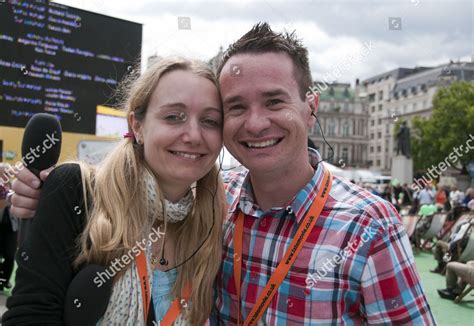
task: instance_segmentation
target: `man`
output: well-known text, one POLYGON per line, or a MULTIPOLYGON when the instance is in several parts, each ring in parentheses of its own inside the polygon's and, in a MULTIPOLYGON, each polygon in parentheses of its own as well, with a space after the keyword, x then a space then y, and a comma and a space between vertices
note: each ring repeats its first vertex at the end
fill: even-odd
POLYGON ((450 237, 449 242, 447 242, 439 239, 433 249, 434 258, 439 264, 433 269, 429 272, 436 273, 442 273, 446 264, 444 257, 448 254, 449 259, 453 261, 457 260, 459 254, 465 247, 469 239, 470 230, 474 223, 474 219, 472 218, 468 220, 459 224, 453 232, 450 237))
POLYGON ((426 205, 430 205, 434 203, 434 200, 435 196, 430 184, 425 184, 425 186, 417 195, 418 200, 419 202, 419 206, 426 205))
POLYGON ((437 291, 441 298, 452 300, 456 299, 457 296, 461 295, 466 285, 470 285, 474 284, 474 261, 469 261, 466 263, 456 262, 452 262, 448 263, 447 267, 446 276, 446 284, 447 288, 443 289, 438 289, 437 291))
MULTIPOLYGON (((330 178, 318 152, 307 147, 308 129, 314 125, 318 104, 309 88, 312 84, 307 51, 293 35, 275 34, 266 23, 257 25, 228 49, 218 70, 218 74, 224 109, 224 140, 227 148, 249 171, 225 174, 229 213, 224 225, 224 250, 222 267, 217 279, 217 293, 216 308, 211 318, 211 324, 232 325, 249 321, 272 325, 305 325, 347 323, 389 324, 394 323, 435 324, 434 320, 420 284, 409 242, 399 217, 393 206, 355 185, 336 177, 330 178), (264 287, 278 277, 276 284, 264 287), (279 274, 271 278, 277 268, 279 274)), ((17 196, 16 200, 26 217, 36 205, 26 205, 27 198, 17 196)), ((27 187, 21 192, 38 196, 38 192, 27 187)), ((22 176, 25 183, 29 183, 29 178, 22 176)))

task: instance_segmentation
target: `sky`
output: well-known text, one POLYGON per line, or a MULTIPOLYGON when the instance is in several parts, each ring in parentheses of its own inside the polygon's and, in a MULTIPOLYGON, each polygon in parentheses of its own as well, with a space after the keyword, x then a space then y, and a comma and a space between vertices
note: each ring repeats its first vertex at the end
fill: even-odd
POLYGON ((354 83, 356 78, 363 80, 398 67, 435 66, 452 61, 474 61, 474 1, 468 0, 283 0, 172 1, 152 0, 57 0, 62 4, 143 24, 143 36, 142 59, 155 54, 160 56, 179 55, 207 60, 215 56, 221 46, 225 49, 259 21, 267 21, 275 31, 294 31, 308 49, 313 80, 320 80, 325 76, 333 81, 354 83))

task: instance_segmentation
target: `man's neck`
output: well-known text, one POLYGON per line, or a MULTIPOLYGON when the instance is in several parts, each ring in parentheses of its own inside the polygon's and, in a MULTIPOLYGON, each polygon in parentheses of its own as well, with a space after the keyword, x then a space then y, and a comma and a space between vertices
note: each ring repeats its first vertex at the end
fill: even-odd
POLYGON ((264 174, 252 174, 250 171, 250 177, 255 199, 261 209, 265 211, 274 207, 283 207, 310 181, 314 174, 314 170, 307 160, 304 165, 298 168, 293 168, 288 170, 283 173, 279 172, 264 174))

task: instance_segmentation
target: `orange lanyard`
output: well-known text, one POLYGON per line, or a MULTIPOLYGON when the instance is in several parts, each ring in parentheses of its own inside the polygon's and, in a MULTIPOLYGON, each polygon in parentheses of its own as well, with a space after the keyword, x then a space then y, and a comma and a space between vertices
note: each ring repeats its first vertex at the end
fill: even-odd
MULTIPOLYGON (((319 190, 316 198, 301 223, 287 251, 266 286, 261 293, 247 318, 244 323, 245 326, 250 325, 255 325, 261 318, 277 291, 297 257, 315 224, 327 200, 331 186, 332 177, 329 171, 325 169, 322 186, 319 190)), ((240 211, 235 225, 234 242, 234 275, 236 290, 238 301, 238 310, 237 325, 241 325, 240 319, 241 317, 241 282, 242 256, 243 229, 244 223, 244 214, 240 211)))
MULTIPOLYGON (((142 250, 139 255, 136 256, 136 263, 142 291, 142 300, 144 308, 144 320, 146 325, 148 317, 148 313, 150 304, 150 288, 148 279, 148 275, 147 264, 145 255, 142 250)), ((181 312, 181 303, 178 297, 172 303, 166 314, 160 322, 160 325, 165 326, 169 326, 174 322, 181 312)), ((186 284, 183 295, 183 300, 187 303, 189 299, 191 290, 190 284, 186 284)))

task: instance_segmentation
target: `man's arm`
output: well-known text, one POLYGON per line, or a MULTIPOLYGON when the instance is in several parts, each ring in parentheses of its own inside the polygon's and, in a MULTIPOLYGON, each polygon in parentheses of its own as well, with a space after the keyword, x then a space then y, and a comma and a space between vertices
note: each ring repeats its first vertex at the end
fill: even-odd
POLYGON ((66 292, 75 272, 72 264, 77 255, 77 238, 83 232, 85 217, 80 170, 79 165, 69 164, 60 167, 53 172, 44 185, 36 216, 32 223, 29 235, 17 252, 16 259, 18 267, 15 287, 12 296, 8 298, 6 304, 8 311, 3 315, 2 324, 6 326, 27 325, 64 325, 63 316, 66 292))
POLYGON ((435 321, 420 283, 420 278, 416 269, 409 239, 402 225, 397 223, 389 225, 382 231, 378 235, 371 244, 368 258, 362 274, 361 287, 362 296, 361 300, 363 303, 362 308, 369 324, 380 324, 389 325, 393 324, 436 325, 435 321))
POLYGON ((45 181, 51 171, 52 171, 53 167, 49 168, 49 169, 41 171, 40 176, 41 180, 36 177, 32 172, 25 168, 18 171, 15 175, 17 179, 13 182, 12 189, 15 193, 11 198, 11 202, 10 213, 17 218, 32 218, 35 214, 41 192, 41 181, 45 181))

